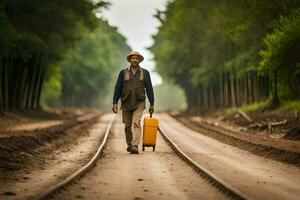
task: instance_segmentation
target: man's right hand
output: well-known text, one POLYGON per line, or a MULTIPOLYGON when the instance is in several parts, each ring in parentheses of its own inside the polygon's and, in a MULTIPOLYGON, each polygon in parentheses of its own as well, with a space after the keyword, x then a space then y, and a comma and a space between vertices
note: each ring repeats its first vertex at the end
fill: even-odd
POLYGON ((118 111, 118 104, 113 104, 112 111, 115 113, 119 112, 118 111))

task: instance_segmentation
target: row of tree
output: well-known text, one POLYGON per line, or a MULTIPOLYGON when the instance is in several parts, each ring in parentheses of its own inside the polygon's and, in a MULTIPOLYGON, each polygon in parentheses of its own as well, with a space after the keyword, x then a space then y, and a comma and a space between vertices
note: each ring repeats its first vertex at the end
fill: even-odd
POLYGON ((207 109, 242 105, 267 99, 272 96, 271 108, 279 104, 278 96, 282 98, 299 99, 300 95, 300 55, 300 0, 284 0, 280 1, 266 0, 244 0, 240 1, 228 0, 174 0, 168 4, 166 11, 157 11, 156 18, 162 22, 158 32, 154 37, 155 43, 150 49, 154 54, 158 72, 164 77, 180 85, 184 90, 187 97, 188 108, 207 108, 207 109))
MULTIPOLYGON (((104 97, 109 93, 108 90, 112 90, 111 83, 115 81, 118 71, 126 65, 126 56, 130 50, 129 46, 126 43, 126 39, 117 32, 116 28, 110 27, 106 21, 100 21, 97 30, 87 34, 80 42, 77 48, 72 49, 69 53, 67 58, 63 62, 61 67, 62 71, 62 93, 60 97, 60 101, 63 106, 89 107, 103 105, 104 97)), ((112 96, 110 96, 110 105, 112 102, 112 96)))
POLYGON ((102 20, 97 18, 95 13, 108 5, 108 4, 102 1, 76 0, 25 0, 0 0, 0 113, 10 110, 40 109, 41 96, 43 91, 46 100, 51 101, 53 96, 60 97, 65 104, 70 105, 80 105, 74 100, 69 100, 70 96, 82 96, 87 99, 93 99, 99 91, 96 87, 104 89, 107 79, 100 81, 103 77, 109 77, 108 69, 108 65, 116 62, 111 60, 114 55, 124 53, 124 49, 128 49, 125 39, 117 33, 117 31, 102 20), (116 52, 107 52, 106 58, 104 51, 97 55, 96 54, 104 50, 115 48, 116 52), (89 87, 83 92, 85 85, 79 85, 86 82, 89 79, 89 87), (81 67, 81 74, 75 72, 81 67), (79 88, 80 92, 75 95, 79 88), (91 92, 92 87, 95 91, 91 92))

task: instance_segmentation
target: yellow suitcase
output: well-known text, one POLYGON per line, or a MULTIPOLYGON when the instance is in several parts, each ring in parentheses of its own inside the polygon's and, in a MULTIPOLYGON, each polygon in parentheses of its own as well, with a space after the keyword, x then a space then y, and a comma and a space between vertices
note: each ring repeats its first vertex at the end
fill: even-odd
POLYGON ((157 136, 158 120, 157 118, 153 118, 151 113, 150 116, 151 117, 146 117, 144 118, 143 131, 143 145, 142 150, 145 151, 145 147, 153 147, 153 151, 155 151, 156 141, 157 136))

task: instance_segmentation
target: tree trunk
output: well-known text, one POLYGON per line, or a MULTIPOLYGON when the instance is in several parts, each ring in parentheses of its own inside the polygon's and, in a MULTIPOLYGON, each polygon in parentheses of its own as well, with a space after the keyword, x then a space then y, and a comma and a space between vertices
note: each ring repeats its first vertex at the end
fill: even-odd
POLYGON ((37 107, 35 107, 39 110, 42 110, 40 103, 41 96, 43 83, 44 82, 45 70, 44 68, 43 68, 41 73, 38 85, 37 94, 36 103, 37 107))
POLYGON ((236 107, 236 102, 235 87, 234 78, 231 74, 230 81, 230 90, 231 102, 231 106, 236 107))
POLYGON ((35 57, 34 64, 30 66, 30 73, 28 75, 27 84, 27 88, 25 104, 25 109, 30 109, 31 102, 34 95, 34 88, 35 78, 39 67, 40 59, 40 54, 39 54, 35 57))
POLYGON ((228 82, 230 81, 228 76, 228 72, 225 72, 224 75, 224 98, 225 102, 224 103, 225 107, 228 107, 230 105, 229 94, 229 89, 228 82))
POLYGON ((5 111, 4 110, 4 106, 3 87, 4 89, 3 82, 4 76, 2 75, 4 75, 3 71, 4 71, 3 61, 1 58, 0 63, 0 115, 4 115, 5 111))
POLYGON ((4 109, 6 112, 9 108, 9 102, 8 104, 9 100, 9 95, 8 90, 9 92, 8 77, 8 72, 6 58, 3 62, 3 81, 2 79, 3 83, 3 101, 4 99, 3 104, 4 109))
POLYGON ((38 89, 39 80, 41 75, 41 68, 40 55, 37 59, 36 65, 35 65, 34 69, 34 73, 32 85, 31 98, 30 104, 29 105, 29 109, 34 109, 36 108, 36 104, 37 100, 35 99, 37 99, 38 89))
POLYGON ((262 112, 270 110, 273 110, 277 108, 280 104, 279 98, 278 95, 278 74, 276 70, 274 70, 273 73, 273 83, 272 88, 273 90, 272 99, 270 103, 268 105, 261 109, 262 112))
POLYGON ((274 107, 275 108, 279 106, 280 104, 279 98, 278 95, 278 74, 276 70, 273 73, 274 82, 273 83, 273 92, 272 103, 274 107))

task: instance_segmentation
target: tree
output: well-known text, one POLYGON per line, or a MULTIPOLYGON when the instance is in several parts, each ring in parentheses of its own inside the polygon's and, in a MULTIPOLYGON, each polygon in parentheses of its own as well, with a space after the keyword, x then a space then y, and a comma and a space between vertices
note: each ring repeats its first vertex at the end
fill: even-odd
POLYGON ((240 106, 244 104, 264 100, 266 100, 272 91, 270 80, 273 80, 269 73, 258 73, 260 69, 258 67, 261 59, 259 53, 264 43, 264 39, 268 33, 272 33, 274 29, 273 23, 280 19, 280 17, 289 15, 293 9, 300 7, 300 2, 296 0, 281 1, 261 0, 247 0, 239 1, 217 0, 210 1, 206 0, 193 1, 191 0, 176 0, 168 3, 166 11, 160 11, 155 15, 161 23, 158 33, 154 36, 155 43, 150 49, 154 54, 154 58, 157 64, 157 70, 165 78, 172 80, 183 88, 187 97, 188 105, 189 109, 212 109, 231 106, 240 106))
POLYGON ((80 26, 92 30, 97 26, 97 19, 93 11, 107 5, 104 2, 92 3, 92 1, 80 0, 68 1, 70 0, 44 0, 46 1, 32 0, 23 1, 19 0, 4 0, 0 2, 0 21, 1 25, 0 34, 0 81, 0 113, 9 110, 15 110, 20 111, 24 109, 40 109, 40 101, 42 86, 48 76, 47 72, 56 71, 49 68, 58 66, 55 64, 64 59, 66 50, 72 47, 79 41, 83 34, 83 32, 78 31, 80 26))
MULTIPOLYGON (((61 95, 60 99, 63 106, 75 106, 79 107, 83 106, 88 107, 96 105, 98 99, 103 97, 107 91, 109 85, 114 74, 116 74, 119 69, 123 67, 124 59, 125 56, 131 49, 127 46, 125 38, 118 33, 116 29, 112 27, 105 21, 99 20, 98 26, 94 31, 86 33, 77 47, 69 51, 65 60, 60 64, 61 68, 61 95)), ((53 102, 53 99, 47 102, 53 102)))
POLYGON ((273 108, 279 105, 278 90, 278 79, 280 79, 281 83, 290 87, 289 92, 285 93, 285 95, 295 99, 300 97, 298 87, 294 84, 299 84, 300 78, 299 70, 300 62, 299 54, 300 50, 300 9, 298 8, 293 11, 289 16, 282 17, 273 24, 273 30, 271 33, 267 34, 263 41, 265 46, 260 52, 262 59, 260 63, 260 73, 271 73, 273 76, 273 93, 272 102, 269 108, 273 108))

